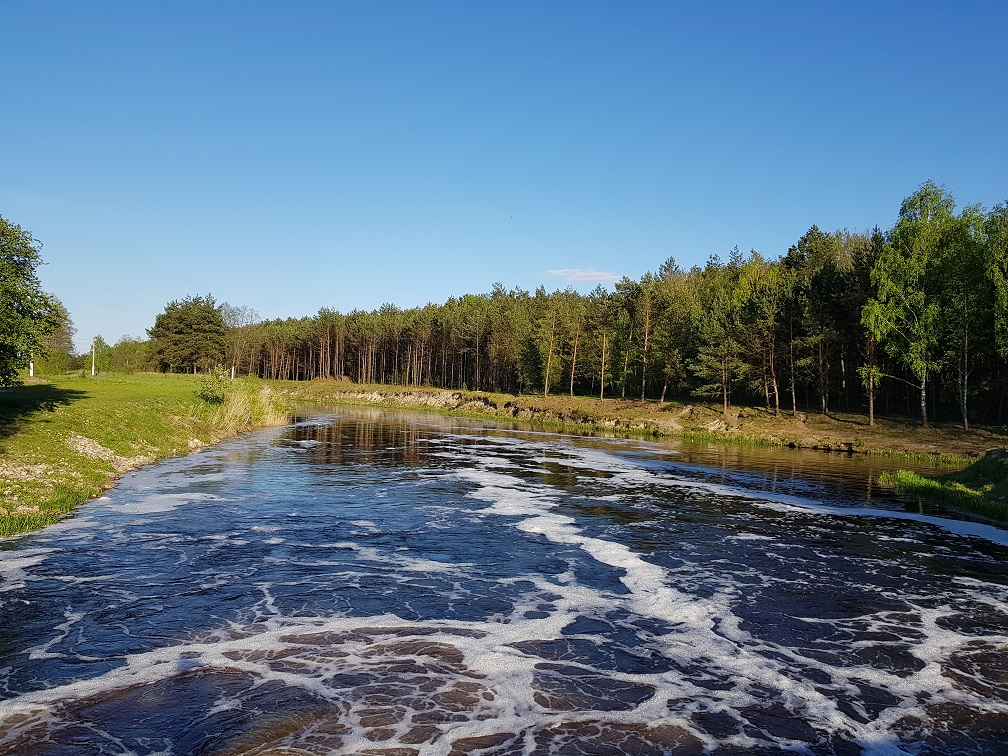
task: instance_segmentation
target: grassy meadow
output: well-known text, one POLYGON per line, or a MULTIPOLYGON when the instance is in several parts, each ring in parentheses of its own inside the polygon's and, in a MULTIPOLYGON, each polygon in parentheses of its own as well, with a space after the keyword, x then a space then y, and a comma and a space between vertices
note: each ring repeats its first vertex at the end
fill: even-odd
POLYGON ((208 378, 188 375, 137 374, 88 377, 55 377, 0 391, 0 537, 37 529, 53 523, 79 503, 98 496, 126 471, 164 458, 184 454, 193 449, 254 428, 285 423, 289 416, 287 408, 270 387, 258 380, 241 380, 219 391, 208 378))

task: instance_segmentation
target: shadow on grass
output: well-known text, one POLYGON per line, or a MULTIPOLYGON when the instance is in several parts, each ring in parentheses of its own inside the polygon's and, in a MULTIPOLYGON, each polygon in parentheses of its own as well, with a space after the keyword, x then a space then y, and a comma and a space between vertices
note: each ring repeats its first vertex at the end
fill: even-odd
POLYGON ((8 437, 40 413, 55 411, 58 407, 68 405, 87 396, 87 392, 82 390, 61 388, 45 383, 39 383, 0 389, 0 439, 8 437))
POLYGON ((864 419, 837 414, 830 412, 823 413, 825 417, 837 423, 842 424, 864 427, 868 425, 866 416, 864 419))

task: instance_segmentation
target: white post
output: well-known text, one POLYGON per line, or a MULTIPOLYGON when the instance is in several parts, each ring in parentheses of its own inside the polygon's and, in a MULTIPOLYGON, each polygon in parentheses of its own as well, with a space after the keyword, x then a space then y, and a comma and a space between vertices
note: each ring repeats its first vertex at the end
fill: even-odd
POLYGON ((33 354, 30 355, 29 370, 29 376, 31 379, 34 375, 34 369, 33 354))
POLYGON ((97 338, 93 337, 92 344, 92 365, 91 374, 93 378, 96 373, 96 362, 95 357, 96 343, 96 339, 97 338))

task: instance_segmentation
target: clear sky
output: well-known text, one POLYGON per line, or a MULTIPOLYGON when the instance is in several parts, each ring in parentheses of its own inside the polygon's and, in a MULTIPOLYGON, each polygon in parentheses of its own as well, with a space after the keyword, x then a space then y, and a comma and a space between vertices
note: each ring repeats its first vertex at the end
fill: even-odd
POLYGON ((961 205, 1008 200, 1008 2, 431 2, 133 2, 4 0, 0 7, 0 215, 30 231, 43 245, 42 285, 67 304, 83 350, 97 333, 113 344, 123 334, 142 337, 167 302, 199 293, 254 308, 265 318, 312 315, 321 308, 374 310, 387 301, 405 308, 504 286, 590 289, 610 277, 639 277, 673 255, 685 268, 737 246, 777 258, 809 228, 891 228, 902 200, 928 178, 947 186, 961 205))

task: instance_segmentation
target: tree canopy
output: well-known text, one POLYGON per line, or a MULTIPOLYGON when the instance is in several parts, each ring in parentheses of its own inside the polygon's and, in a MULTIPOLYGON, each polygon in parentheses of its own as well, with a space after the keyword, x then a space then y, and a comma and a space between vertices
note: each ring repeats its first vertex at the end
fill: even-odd
POLYGON ((0 386, 9 386, 19 382, 19 373, 33 356, 42 357, 48 351, 50 338, 63 324, 65 310, 60 307, 55 299, 43 292, 35 270, 42 264, 41 246, 30 233, 0 216, 0 386))
POLYGON ((174 372, 205 372, 224 361, 227 347, 227 331, 221 309, 210 294, 204 296, 189 296, 182 300, 170 302, 156 318, 154 326, 147 331, 150 338, 150 357, 160 370, 174 372))

